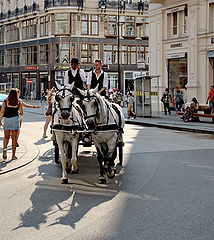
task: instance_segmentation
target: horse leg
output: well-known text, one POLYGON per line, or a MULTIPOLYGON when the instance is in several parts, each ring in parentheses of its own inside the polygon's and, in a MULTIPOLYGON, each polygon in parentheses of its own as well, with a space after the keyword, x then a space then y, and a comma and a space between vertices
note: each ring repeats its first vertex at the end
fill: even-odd
POLYGON ((106 184, 107 182, 105 176, 105 172, 103 166, 103 158, 102 154, 99 150, 97 151, 98 155, 97 153, 97 158, 100 168, 100 176, 98 180, 99 184, 106 184))
POLYGON ((109 151, 107 155, 107 157, 108 161, 107 159, 108 164, 107 175, 109 179, 113 179, 115 176, 116 172, 114 160, 116 159, 117 155, 117 147, 115 143, 115 147, 110 147, 109 145, 109 151))
POLYGON ((62 184, 66 184, 68 183, 68 179, 66 169, 67 158, 66 154, 64 150, 64 144, 62 140, 62 139, 57 137, 57 141, 61 155, 62 171, 62 175, 61 182, 62 184))
POLYGON ((72 141, 72 157, 71 161, 72 165, 72 172, 73 174, 77 174, 79 170, 77 162, 77 155, 78 143, 78 139, 80 139, 76 136, 75 136, 72 141))
POLYGON ((66 171, 68 175, 71 171, 71 163, 70 159, 68 155, 69 147, 70 147, 70 143, 69 142, 65 142, 64 145, 64 151, 66 155, 66 171))

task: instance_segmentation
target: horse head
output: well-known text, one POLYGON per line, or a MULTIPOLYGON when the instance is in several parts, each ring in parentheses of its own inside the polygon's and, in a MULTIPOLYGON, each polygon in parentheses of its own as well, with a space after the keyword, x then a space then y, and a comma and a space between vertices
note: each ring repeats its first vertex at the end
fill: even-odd
POLYGON ((103 111, 103 100, 99 93, 98 92, 98 85, 95 89, 91 89, 86 91, 80 90, 78 89, 82 98, 82 100, 80 104, 81 107, 85 113, 85 115, 86 123, 89 128, 94 128, 98 122, 99 124, 102 117, 103 118, 105 115, 103 111))
POLYGON ((57 91, 55 95, 55 101, 57 104, 57 108, 58 108, 60 112, 60 116, 63 120, 67 121, 69 118, 71 113, 72 103, 74 100, 74 96, 72 92, 73 86, 74 88, 74 83, 72 84, 68 87, 61 87, 56 81, 56 85, 57 91))

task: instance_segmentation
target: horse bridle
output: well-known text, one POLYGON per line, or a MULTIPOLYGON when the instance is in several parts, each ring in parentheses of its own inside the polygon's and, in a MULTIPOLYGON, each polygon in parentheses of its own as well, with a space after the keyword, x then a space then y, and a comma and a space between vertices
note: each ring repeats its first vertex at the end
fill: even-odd
POLYGON ((95 100, 95 104, 97 109, 96 108, 96 113, 94 114, 89 115, 85 115, 85 119, 88 119, 94 117, 98 117, 99 115, 99 100, 96 96, 92 96, 89 94, 89 90, 87 90, 87 94, 88 95, 84 96, 82 101, 88 102, 92 99, 93 99, 95 100), (85 100, 86 99, 88 100, 85 100))
POLYGON ((66 91, 67 91, 72 94, 73 94, 72 90, 68 88, 64 88, 59 90, 56 92, 56 94, 55 99, 58 104, 58 108, 62 111, 70 111, 72 107, 72 103, 74 100, 74 96, 71 96, 71 100, 70 98, 71 103, 69 108, 61 108, 59 102, 61 98, 64 98, 71 95, 69 94, 66 95, 66 91), (62 96, 58 94, 61 92, 62 92, 62 96))

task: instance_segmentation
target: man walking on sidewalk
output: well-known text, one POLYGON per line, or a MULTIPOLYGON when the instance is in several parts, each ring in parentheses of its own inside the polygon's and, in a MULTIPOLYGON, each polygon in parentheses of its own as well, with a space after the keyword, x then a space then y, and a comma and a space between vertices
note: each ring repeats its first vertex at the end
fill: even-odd
POLYGON ((163 92, 163 96, 162 96, 161 100, 163 103, 164 107, 165 115, 167 115, 167 109, 170 116, 171 113, 170 108, 170 103, 172 100, 172 98, 170 94, 169 93, 168 87, 167 89, 166 87, 164 94, 163 92))

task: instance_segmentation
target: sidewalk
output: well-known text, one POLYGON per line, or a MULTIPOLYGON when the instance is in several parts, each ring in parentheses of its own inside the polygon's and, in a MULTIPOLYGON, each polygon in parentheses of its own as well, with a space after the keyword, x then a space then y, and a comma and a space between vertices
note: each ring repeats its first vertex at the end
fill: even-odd
POLYGON ((169 129, 181 131, 185 131, 192 132, 208 134, 214 134, 214 124, 213 124, 211 119, 201 119, 201 121, 197 122, 184 122, 181 118, 181 116, 176 115, 173 111, 171 115, 166 115, 165 116, 163 112, 160 112, 160 115, 155 117, 148 118, 138 117, 135 119, 128 119, 127 116, 127 110, 128 109, 124 108, 124 112, 126 123, 127 124, 132 124, 151 127, 155 127, 169 129))
MULTIPOLYGON (((16 154, 16 156, 19 158, 16 160, 11 160, 12 154, 12 149, 11 145, 8 146, 7 157, 8 158, 4 161, 2 157, 2 153, 3 149, 1 147, 0 154, 0 175, 7 173, 25 166, 32 162, 33 161, 37 158, 39 154, 39 150, 38 147, 32 144, 30 144, 30 145, 22 141, 19 141, 19 147, 17 147, 16 154)), ((0 140, 4 141, 3 140, 3 135, 1 131, 0 136, 0 140)))

